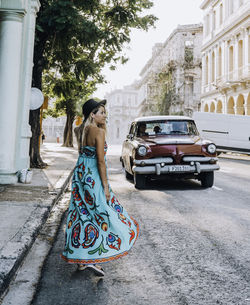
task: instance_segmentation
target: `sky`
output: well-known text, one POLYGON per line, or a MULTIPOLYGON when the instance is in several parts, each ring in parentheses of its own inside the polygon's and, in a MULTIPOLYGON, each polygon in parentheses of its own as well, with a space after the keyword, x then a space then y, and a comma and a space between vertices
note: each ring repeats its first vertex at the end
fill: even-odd
POLYGON ((124 51, 130 61, 123 65, 118 65, 116 70, 112 71, 107 68, 103 70, 105 76, 108 84, 99 85, 97 90, 94 94, 95 97, 104 98, 105 94, 115 89, 122 89, 124 86, 132 84, 136 80, 140 79, 140 72, 152 55, 152 48, 155 43, 163 43, 178 25, 201 23, 202 21, 202 11, 200 7, 202 0, 152 0, 155 6, 145 12, 148 13, 153 14, 158 17, 158 21, 156 22, 155 27, 151 29, 147 32, 139 30, 131 30, 131 42, 125 47, 124 51))

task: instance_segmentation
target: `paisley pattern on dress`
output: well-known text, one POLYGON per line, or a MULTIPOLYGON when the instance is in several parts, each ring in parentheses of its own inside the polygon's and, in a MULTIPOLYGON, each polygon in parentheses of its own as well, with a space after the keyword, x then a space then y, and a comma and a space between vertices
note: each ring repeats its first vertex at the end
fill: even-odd
MULTIPOLYGON (((95 147, 85 146, 81 150, 73 175, 72 182, 72 190, 70 203, 68 211, 67 222, 65 236, 65 245, 64 250, 61 256, 66 261, 72 263, 91 264, 107 262, 125 256, 134 244, 139 234, 139 227, 137 222, 132 218, 128 214, 122 205, 121 205, 109 186, 111 198, 109 202, 107 202, 98 169, 96 151, 95 147)), ((105 155, 107 150, 106 143, 104 149, 105 155)))

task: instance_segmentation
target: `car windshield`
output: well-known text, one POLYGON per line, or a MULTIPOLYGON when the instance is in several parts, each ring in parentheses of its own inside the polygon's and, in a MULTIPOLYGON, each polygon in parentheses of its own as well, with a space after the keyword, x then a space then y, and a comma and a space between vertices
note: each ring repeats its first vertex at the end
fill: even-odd
POLYGON ((174 135, 172 134, 181 135, 198 135, 198 132, 195 124, 194 121, 190 120, 166 120, 162 121, 156 121, 138 122, 137 125, 136 132, 137 136, 143 136, 168 135, 174 135))

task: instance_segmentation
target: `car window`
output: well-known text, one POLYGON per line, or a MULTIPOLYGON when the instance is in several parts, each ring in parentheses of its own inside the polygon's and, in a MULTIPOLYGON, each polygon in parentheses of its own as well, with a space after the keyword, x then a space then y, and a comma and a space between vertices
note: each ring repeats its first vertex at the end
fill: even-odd
POLYGON ((190 120, 169 120, 167 121, 156 121, 142 122, 138 122, 136 128, 136 132, 137 136, 143 136, 147 135, 151 136, 162 135, 169 135, 173 134, 180 135, 198 135, 198 132, 195 124, 194 121, 190 120))
POLYGON ((138 122, 136 128, 136 135, 140 137, 141 136, 145 136, 149 135, 149 131, 150 131, 149 127, 149 123, 147 122, 138 122))

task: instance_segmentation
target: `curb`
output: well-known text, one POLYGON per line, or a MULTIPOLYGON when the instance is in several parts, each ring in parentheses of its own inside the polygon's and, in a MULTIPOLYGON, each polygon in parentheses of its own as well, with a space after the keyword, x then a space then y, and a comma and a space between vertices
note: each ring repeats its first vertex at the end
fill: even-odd
POLYGON ((250 156, 248 155, 241 155, 243 154, 234 155, 228 154, 230 155, 224 154, 220 154, 218 157, 218 159, 236 160, 241 161, 250 161, 250 156))
MULTIPOLYGON (((3 248, 0 252, 0 265, 1 269, 0 274, 0 297, 2 297, 15 274, 31 248, 44 224, 47 220, 51 211, 60 198, 69 183, 74 170, 73 168, 67 176, 65 174, 66 178, 61 186, 61 187, 56 188, 55 193, 49 196, 50 198, 46 200, 46 205, 44 206, 37 205, 36 211, 29 217, 24 225, 21 229, 16 235, 13 240, 8 242, 3 248), (9 253, 13 253, 10 257, 9 253), (16 238, 19 242, 15 241, 16 238), (8 253, 8 257, 6 254, 8 253)), ((60 177, 60 181, 62 180, 60 177)))

